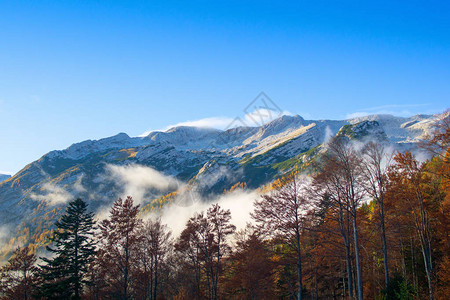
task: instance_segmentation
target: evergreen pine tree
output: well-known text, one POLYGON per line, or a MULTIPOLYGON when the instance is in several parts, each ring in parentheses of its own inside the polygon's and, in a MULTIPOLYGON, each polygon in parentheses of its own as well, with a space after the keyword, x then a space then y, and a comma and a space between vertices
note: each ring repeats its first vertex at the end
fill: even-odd
POLYGON ((49 299, 80 299, 83 286, 89 283, 85 277, 89 263, 94 259, 95 251, 95 244, 93 238, 95 221, 93 219, 93 213, 87 213, 87 205, 82 199, 77 199, 69 203, 65 214, 55 224, 57 228, 52 240, 54 248, 47 246, 48 251, 55 254, 52 258, 41 258, 46 264, 41 266, 41 276, 43 281, 39 291, 39 296, 49 299))

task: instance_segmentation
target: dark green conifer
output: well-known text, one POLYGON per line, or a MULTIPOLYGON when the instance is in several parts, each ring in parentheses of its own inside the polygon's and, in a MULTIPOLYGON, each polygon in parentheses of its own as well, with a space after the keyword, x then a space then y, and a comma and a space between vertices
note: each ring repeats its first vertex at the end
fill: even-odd
POLYGON ((87 205, 82 199, 77 199, 69 203, 65 214, 55 224, 57 228, 52 239, 53 247, 47 245, 47 250, 55 255, 51 258, 41 258, 46 264, 41 266, 41 276, 43 281, 38 296, 50 299, 80 299, 83 286, 89 283, 85 276, 88 270, 88 267, 94 258, 95 254, 95 243, 93 238, 95 221, 93 219, 93 213, 87 211, 87 205))

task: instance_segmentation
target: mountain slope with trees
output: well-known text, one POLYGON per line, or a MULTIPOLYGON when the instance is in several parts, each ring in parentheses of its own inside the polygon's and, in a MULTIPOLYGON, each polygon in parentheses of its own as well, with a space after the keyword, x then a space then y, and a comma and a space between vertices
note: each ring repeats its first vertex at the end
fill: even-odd
POLYGON ((391 152, 372 141, 354 140, 346 128, 329 140, 312 164, 313 174, 307 177, 300 168, 271 182, 254 203, 253 220, 246 228, 236 231, 230 211, 213 202, 206 211, 193 213, 179 236, 173 236, 167 227, 154 215, 143 216, 139 214, 140 208, 131 197, 115 201, 106 218, 100 221, 97 233, 87 245, 89 259, 75 260, 77 228, 87 228, 82 236, 91 235, 92 217, 82 199, 70 202, 49 241, 55 255, 42 259, 43 263, 35 266, 36 256, 32 247, 17 248, 0 273, 0 297, 40 297, 44 299, 63 298, 102 299, 106 298, 121 299, 257 299, 326 299, 330 298, 365 299, 446 299, 449 292, 450 267, 448 230, 449 226, 448 214, 450 194, 450 119, 447 112, 420 146, 430 152, 430 158, 420 163, 410 151, 391 152), (77 260, 82 273, 74 272, 77 260), (77 282, 86 282, 85 286, 73 284, 77 282), (73 224, 87 224, 79 227, 73 224))

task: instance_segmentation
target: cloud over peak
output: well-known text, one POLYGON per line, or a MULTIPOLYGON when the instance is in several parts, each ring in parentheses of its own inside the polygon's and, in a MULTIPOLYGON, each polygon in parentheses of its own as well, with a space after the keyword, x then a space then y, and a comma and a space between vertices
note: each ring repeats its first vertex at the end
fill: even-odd
POLYGON ((242 117, 238 116, 234 118, 226 117, 216 117, 204 118, 196 120, 182 122, 170 125, 160 130, 149 130, 139 135, 139 137, 144 137, 154 131, 166 131, 170 129, 175 127, 184 126, 204 128, 213 128, 217 129, 224 130, 241 126, 247 126, 251 127, 260 126, 273 120, 284 115, 292 115, 289 111, 275 112, 269 109, 263 108, 258 108, 242 117))

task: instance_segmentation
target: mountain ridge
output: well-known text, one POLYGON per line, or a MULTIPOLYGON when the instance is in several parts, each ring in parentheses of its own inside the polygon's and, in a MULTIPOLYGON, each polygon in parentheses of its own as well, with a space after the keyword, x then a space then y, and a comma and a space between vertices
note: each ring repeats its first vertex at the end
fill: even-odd
POLYGON ((143 205, 186 184, 194 186, 204 196, 220 193, 241 182, 254 189, 270 182, 293 169, 304 165, 315 156, 326 141, 345 129, 348 136, 355 139, 371 138, 384 139, 398 150, 415 150, 417 141, 431 130, 436 116, 418 115, 407 118, 384 115, 375 115, 345 120, 307 120, 297 116, 283 116, 260 126, 250 127, 239 127, 223 130, 208 128, 180 126, 163 131, 154 131, 143 137, 131 137, 124 133, 97 140, 88 140, 73 144, 65 149, 51 151, 25 167, 12 177, 0 183, 0 226, 17 227, 10 235, 16 237, 28 228, 29 235, 26 239, 33 240, 32 232, 36 234, 44 228, 50 228, 52 223, 42 224, 52 211, 63 206, 64 202, 74 197, 81 197, 89 202, 93 210, 97 211, 127 193, 137 193, 143 205), (165 185, 151 183, 154 173, 149 169, 158 172, 158 178, 173 178, 177 184, 161 189, 165 185))
POLYGON ((95 140, 86 140, 81 142, 75 143, 64 149, 51 151, 44 155, 50 155, 67 151, 70 158, 78 159, 76 153, 79 149, 95 151, 103 145, 103 149, 126 148, 132 148, 152 143, 149 141, 158 142, 173 142, 182 137, 187 138, 188 142, 194 139, 198 140, 198 135, 192 137, 193 133, 201 134, 200 138, 221 134, 224 135, 229 132, 243 131, 247 133, 259 130, 256 134, 260 140, 272 135, 275 130, 283 126, 291 125, 295 122, 297 126, 305 126, 314 123, 331 123, 340 124, 337 126, 342 126, 348 124, 353 124, 368 120, 372 121, 374 120, 381 121, 381 123, 394 122, 403 128, 410 128, 421 130, 417 125, 426 122, 430 123, 430 119, 434 118, 435 115, 418 114, 411 117, 397 117, 386 114, 375 114, 366 116, 351 118, 343 120, 304 120, 301 116, 297 115, 292 116, 284 115, 269 122, 261 126, 249 127, 242 126, 224 130, 206 127, 184 126, 179 126, 171 127, 165 131, 151 131, 148 135, 141 137, 131 137, 127 134, 122 132, 112 136, 95 140), (191 133, 191 136, 185 133, 188 131, 191 133), (167 136, 172 137, 167 140, 167 136))

